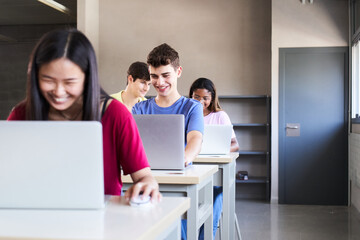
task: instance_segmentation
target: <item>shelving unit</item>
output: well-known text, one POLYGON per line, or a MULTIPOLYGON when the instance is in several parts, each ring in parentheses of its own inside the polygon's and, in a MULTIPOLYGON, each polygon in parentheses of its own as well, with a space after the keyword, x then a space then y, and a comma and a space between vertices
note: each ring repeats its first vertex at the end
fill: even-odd
POLYGON ((259 131, 263 129, 265 134, 263 134, 266 139, 265 149, 255 150, 253 148, 254 143, 247 147, 250 149, 242 149, 241 146, 242 142, 238 135, 237 136, 240 147, 239 156, 237 160, 237 165, 241 167, 236 170, 246 170, 241 168, 242 161, 244 161, 250 157, 258 157, 262 159, 262 164, 265 164, 266 172, 263 176, 253 175, 251 171, 248 171, 248 180, 236 180, 236 184, 264 184, 266 189, 265 198, 270 201, 270 192, 271 172, 270 168, 271 164, 270 154, 271 144, 271 100, 270 96, 264 95, 230 95, 226 96, 219 96, 220 104, 224 102, 236 103, 237 107, 233 107, 225 110, 229 115, 233 123, 234 129, 237 133, 245 130, 251 132, 259 131), (256 105, 263 105, 266 110, 265 112, 257 110, 260 114, 263 122, 258 122, 252 118, 257 118, 250 115, 252 114, 252 105, 256 100, 256 105), (245 120, 241 118, 242 113, 236 112, 236 108, 241 106, 246 101, 249 116, 246 116, 245 120), (245 122, 250 121, 252 122, 245 122))

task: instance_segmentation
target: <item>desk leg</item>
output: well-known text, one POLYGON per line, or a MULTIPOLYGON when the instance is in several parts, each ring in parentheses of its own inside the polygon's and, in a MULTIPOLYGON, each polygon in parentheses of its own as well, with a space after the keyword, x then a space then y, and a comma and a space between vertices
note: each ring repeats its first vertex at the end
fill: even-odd
POLYGON ((187 212, 187 239, 190 240, 197 240, 198 238, 198 233, 197 229, 198 229, 197 223, 198 209, 199 197, 199 193, 196 185, 191 185, 186 188, 188 188, 187 193, 191 200, 190 204, 190 208, 187 212))
POLYGON ((207 218, 204 223, 204 239, 213 239, 213 198, 213 185, 211 180, 210 184, 207 184, 204 189, 205 191, 205 197, 204 204, 210 206, 211 212, 207 218))
POLYGON ((222 173, 223 191, 223 213, 221 237, 222 240, 225 240, 234 239, 229 237, 230 233, 230 221, 229 217, 230 213, 230 185, 229 164, 224 164, 222 169, 222 173))
POLYGON ((230 164, 229 165, 229 182, 230 180, 229 186, 230 188, 229 195, 229 239, 235 239, 235 201, 236 195, 235 197, 236 181, 236 161, 234 161, 230 164))
POLYGON ((233 161, 231 164, 222 164, 223 170, 222 178, 223 184, 223 219, 222 224, 221 239, 228 240, 235 239, 235 220, 234 216, 235 210, 235 165, 233 161))

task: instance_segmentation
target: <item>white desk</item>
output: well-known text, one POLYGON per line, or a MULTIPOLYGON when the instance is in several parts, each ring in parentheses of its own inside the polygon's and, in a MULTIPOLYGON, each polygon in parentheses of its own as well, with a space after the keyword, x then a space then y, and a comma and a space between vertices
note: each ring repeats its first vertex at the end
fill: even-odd
POLYGON ((100 210, 32 210, 0 209, 0 239, 7 239, 11 238, 18 239, 132 239, 142 240, 149 239, 163 239, 167 237, 170 239, 180 239, 180 217, 190 208, 190 199, 181 197, 174 198, 164 197, 162 202, 156 204, 145 209, 138 208, 127 205, 124 198, 117 196, 113 196, 109 201, 104 209, 100 210))
POLYGON ((231 153, 228 155, 198 155, 194 161, 195 164, 214 164, 219 166, 219 170, 214 177, 214 186, 223 186, 223 206, 221 240, 230 240, 235 239, 235 199, 236 177, 235 179, 236 171, 236 160, 239 155, 238 153, 231 153))
MULTIPOLYGON (((160 190, 165 196, 169 195, 186 196, 191 198, 191 206, 187 213, 187 240, 198 240, 198 230, 204 223, 204 238, 208 240, 212 239, 213 212, 212 214, 213 206, 213 176, 218 170, 218 165, 193 165, 185 170, 184 172, 174 171, 151 170, 153 175, 159 184, 160 190)), ((131 186, 132 182, 130 175, 122 176, 123 186, 124 190, 131 186)))

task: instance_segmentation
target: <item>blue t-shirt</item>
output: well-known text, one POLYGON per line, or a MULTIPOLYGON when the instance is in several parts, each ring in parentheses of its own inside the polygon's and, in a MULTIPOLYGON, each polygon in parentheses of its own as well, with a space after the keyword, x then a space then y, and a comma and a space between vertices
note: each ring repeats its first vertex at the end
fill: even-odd
MULTIPOLYGON (((181 96, 174 104, 169 107, 159 107, 156 103, 154 98, 144 101, 135 104, 135 105, 132 109, 132 114, 183 114, 185 118, 185 134, 187 134, 191 131, 195 130, 200 132, 203 134, 204 130, 203 107, 199 101, 181 96)), ((187 141, 185 137, 185 146, 187 141)))

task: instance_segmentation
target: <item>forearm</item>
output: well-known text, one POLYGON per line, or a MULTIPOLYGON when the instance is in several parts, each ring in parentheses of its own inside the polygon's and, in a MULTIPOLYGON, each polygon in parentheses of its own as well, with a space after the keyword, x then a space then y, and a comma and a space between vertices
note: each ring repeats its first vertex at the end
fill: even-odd
POLYGON ((231 152, 238 152, 239 150, 239 146, 237 141, 236 138, 232 138, 231 141, 230 153, 231 152))
POLYGON ((202 139, 202 135, 200 132, 196 131, 192 131, 187 134, 187 145, 185 149, 185 164, 191 163, 197 156, 199 153, 201 149, 202 139))

